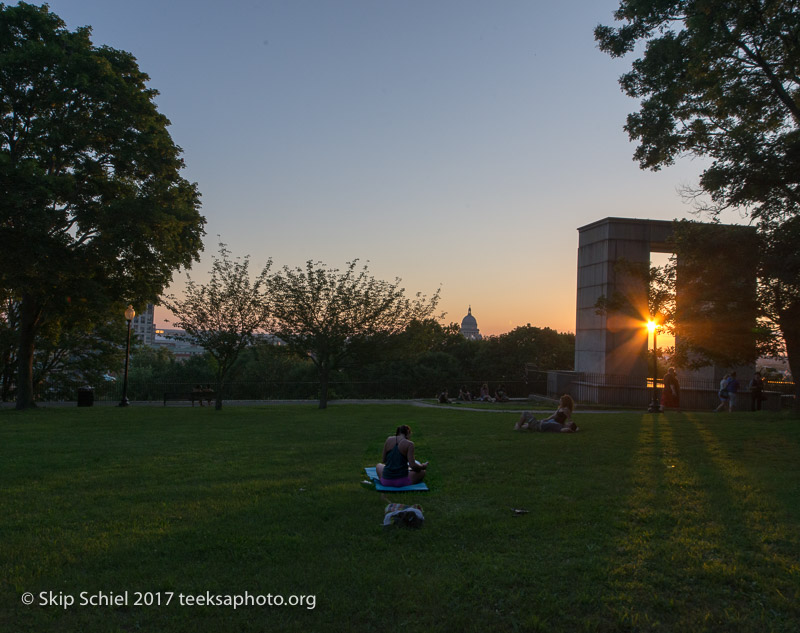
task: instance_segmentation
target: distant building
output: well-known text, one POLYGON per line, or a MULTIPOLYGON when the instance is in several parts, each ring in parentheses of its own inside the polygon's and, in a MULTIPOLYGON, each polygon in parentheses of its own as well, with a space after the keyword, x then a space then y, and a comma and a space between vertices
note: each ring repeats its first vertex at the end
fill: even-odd
MULTIPOLYGON (((192 356, 204 354, 206 349, 190 340, 183 340, 186 335, 185 330, 179 329, 159 328, 155 330, 155 334, 153 342, 150 346, 154 348, 166 348, 179 360, 184 360, 192 356)), ((273 335, 264 333, 257 333, 255 336, 256 341, 276 345, 283 345, 282 341, 273 335)))
POLYGON ((192 356, 202 354, 205 352, 204 348, 189 341, 179 340, 177 337, 185 336, 186 331, 178 329, 157 329, 152 346, 156 348, 163 347, 170 350, 177 359, 184 360, 192 356))
POLYGON ((478 328, 476 319, 471 313, 471 306, 469 306, 468 313, 462 320, 460 332, 465 338, 472 340, 481 340, 482 337, 478 328))
POLYGON ((135 316, 131 323, 131 327, 132 331, 140 342, 146 345, 153 345, 155 341, 154 304, 147 304, 144 312, 135 316))

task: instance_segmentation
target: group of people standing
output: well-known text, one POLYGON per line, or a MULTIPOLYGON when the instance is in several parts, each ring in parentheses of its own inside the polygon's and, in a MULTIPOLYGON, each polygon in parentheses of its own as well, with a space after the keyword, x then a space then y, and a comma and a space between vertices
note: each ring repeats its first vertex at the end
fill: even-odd
MULTIPOLYGON (((735 370, 721 379, 718 395, 720 401, 715 410, 717 412, 724 410, 731 412, 735 408, 740 387, 735 370)), ((751 411, 760 411, 762 407, 764 385, 764 381, 761 373, 757 371, 754 375, 749 384, 749 388, 751 403, 751 411)))
MULTIPOLYGON (((717 412, 725 410, 730 412, 735 409, 738 395, 741 386, 737 378, 737 374, 734 370, 721 379, 718 393, 719 403, 715 410, 717 412)), ((664 378, 664 387, 662 392, 661 403, 663 409, 680 407, 680 388, 675 369, 670 367, 664 378)), ((764 383, 761 373, 756 371, 749 384, 749 390, 751 401, 751 411, 760 411, 762 407, 764 383)))

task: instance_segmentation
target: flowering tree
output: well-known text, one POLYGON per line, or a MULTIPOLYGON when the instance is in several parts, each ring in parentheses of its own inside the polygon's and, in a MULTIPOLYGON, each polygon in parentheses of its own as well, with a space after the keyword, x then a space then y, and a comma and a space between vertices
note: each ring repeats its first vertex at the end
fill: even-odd
POLYGON ((317 368, 320 382, 320 409, 326 408, 331 371, 346 364, 355 364, 376 356, 393 335, 400 333, 413 321, 426 319, 432 315, 439 301, 439 291, 429 298, 418 293, 414 298, 407 298, 400 279, 390 282, 379 280, 370 275, 367 266, 358 267, 358 259, 348 263, 343 271, 329 268, 322 263, 307 261, 305 268, 284 268, 269 278, 271 306, 271 318, 270 331, 283 341, 294 354, 311 359, 317 368))
POLYGON ((219 243, 219 256, 214 256, 210 280, 205 284, 198 284, 189 277, 182 300, 171 294, 162 302, 176 316, 173 325, 184 330, 186 334, 178 338, 192 342, 204 348, 215 360, 216 395, 215 409, 222 409, 224 387, 231 369, 242 350, 252 343, 257 332, 267 324, 269 316, 268 275, 272 263, 270 259, 255 279, 251 279, 249 268, 249 255, 241 259, 232 260, 225 244, 219 243))

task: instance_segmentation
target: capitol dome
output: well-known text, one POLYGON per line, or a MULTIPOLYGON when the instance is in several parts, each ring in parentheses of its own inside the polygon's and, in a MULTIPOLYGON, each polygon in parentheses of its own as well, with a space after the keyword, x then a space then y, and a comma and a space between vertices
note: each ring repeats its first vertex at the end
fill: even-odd
POLYGON ((466 338, 474 340, 481 340, 481 335, 477 326, 477 322, 475 318, 471 313, 471 306, 469 306, 468 313, 462 320, 460 329, 460 333, 466 338))

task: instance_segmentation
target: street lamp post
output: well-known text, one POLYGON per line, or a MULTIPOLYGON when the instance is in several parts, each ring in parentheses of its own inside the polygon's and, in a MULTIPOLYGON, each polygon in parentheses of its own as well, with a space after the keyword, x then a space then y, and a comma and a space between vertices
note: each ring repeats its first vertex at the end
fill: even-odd
POLYGON ((657 413, 661 410, 659 401, 658 401, 657 378, 657 322, 653 320, 649 320, 647 325, 648 329, 653 335, 653 397, 648 409, 648 413, 657 413))
POLYGON ((119 405, 121 407, 125 407, 129 406, 129 402, 127 396, 128 368, 129 364, 130 346, 131 324, 136 313, 132 305, 129 305, 125 310, 124 315, 127 321, 127 338, 125 364, 123 386, 123 392, 122 399, 119 405))

